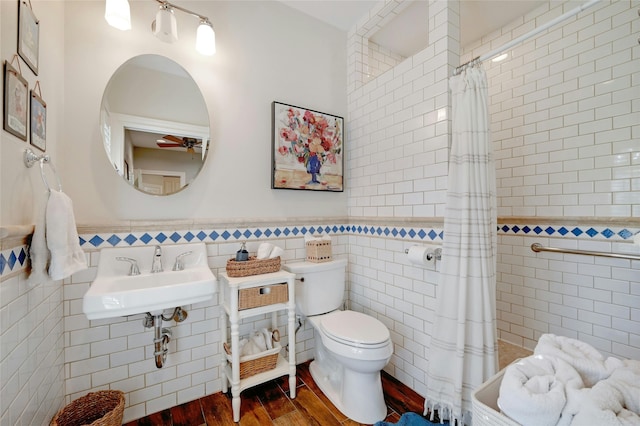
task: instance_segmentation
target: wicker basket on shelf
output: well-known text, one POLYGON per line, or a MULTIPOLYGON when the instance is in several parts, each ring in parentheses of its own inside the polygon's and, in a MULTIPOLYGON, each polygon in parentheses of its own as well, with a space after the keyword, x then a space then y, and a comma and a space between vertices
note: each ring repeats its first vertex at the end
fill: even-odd
POLYGON ((278 257, 267 259, 258 259, 254 256, 250 256, 248 261, 237 261, 233 258, 228 260, 226 266, 227 275, 230 277, 241 277, 276 272, 280 270, 281 262, 280 256, 278 257))
POLYGON ((83 425, 94 426, 121 426, 122 422, 125 402, 124 393, 118 390, 104 390, 106 391, 91 392, 84 396, 73 401, 58 412, 53 418, 50 424, 52 426, 79 426, 83 425))
MULTIPOLYGON (((281 348, 280 344, 276 342, 273 343, 273 348, 257 354, 244 356, 240 357, 240 363, 239 367, 240 375, 240 379, 244 379, 263 372, 275 369, 281 348)), ((227 359, 230 363, 232 359, 232 354, 230 346, 225 342, 223 344, 226 354, 227 359)))

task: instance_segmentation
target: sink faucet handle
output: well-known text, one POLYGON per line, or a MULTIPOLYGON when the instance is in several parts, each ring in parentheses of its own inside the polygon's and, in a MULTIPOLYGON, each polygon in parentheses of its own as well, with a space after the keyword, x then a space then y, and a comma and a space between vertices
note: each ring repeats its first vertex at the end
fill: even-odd
POLYGON ((116 260, 121 261, 129 262, 130 263, 130 267, 129 274, 131 276, 139 275, 140 274, 139 267, 138 267, 136 259, 125 257, 116 257, 116 260))
POLYGON ((184 269, 184 267, 183 258, 193 253, 191 252, 193 251, 189 251, 181 254, 176 257, 174 266, 173 267, 173 271, 180 271, 184 269))

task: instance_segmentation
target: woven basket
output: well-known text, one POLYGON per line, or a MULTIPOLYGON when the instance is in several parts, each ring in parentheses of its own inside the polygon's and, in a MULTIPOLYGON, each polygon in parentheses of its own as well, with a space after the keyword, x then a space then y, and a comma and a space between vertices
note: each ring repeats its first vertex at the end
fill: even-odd
MULTIPOLYGON (((275 368, 277 364, 278 356, 281 350, 281 345, 274 341, 274 348, 257 354, 240 357, 240 363, 239 367, 240 375, 240 380, 275 368)), ((226 353, 227 359, 230 363, 232 360, 232 354, 229 345, 225 342, 223 345, 226 353)))
POLYGON ((233 258, 227 261, 226 269, 228 277, 241 277, 276 272, 280 270, 281 262, 280 257, 269 259, 258 259, 254 256, 252 256, 246 261, 237 261, 233 258))
POLYGON ((332 251, 331 240, 321 240, 311 240, 306 242, 306 260, 312 262, 316 263, 327 262, 332 260, 332 251))
POLYGON ((282 283, 280 284, 275 284, 259 287, 252 287, 239 290, 238 301, 238 309, 243 310, 280 303, 286 303, 288 300, 288 283, 282 283))
POLYGON ((55 426, 80 426, 84 425, 95 426, 121 426, 122 422, 125 402, 124 393, 118 390, 104 390, 106 391, 91 392, 86 395, 75 400, 66 406, 57 413, 51 421, 50 425, 55 426))

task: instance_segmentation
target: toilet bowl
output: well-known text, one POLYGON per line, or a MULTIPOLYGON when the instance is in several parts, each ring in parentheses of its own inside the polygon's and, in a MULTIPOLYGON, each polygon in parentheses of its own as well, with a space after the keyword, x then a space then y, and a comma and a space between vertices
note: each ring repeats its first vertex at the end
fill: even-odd
POLYGON ((306 262, 283 265, 283 268, 296 274, 296 305, 300 314, 313 325, 315 338, 315 357, 310 366, 311 375, 320 389, 341 412, 356 422, 371 424, 386 418, 387 410, 383 394, 380 372, 390 360, 393 352, 393 346, 388 328, 376 318, 359 312, 338 309, 342 303, 344 292, 346 272, 346 261, 338 260, 319 264, 306 262))
POLYGON ((316 357, 310 365, 310 371, 314 380, 323 392, 340 411, 348 417, 360 423, 372 424, 387 417, 387 408, 384 400, 380 372, 388 363, 393 352, 393 347, 388 329, 378 320, 365 314, 352 311, 335 311, 330 313, 308 318, 316 333, 316 357), (345 334, 345 328, 348 324, 347 331, 353 335, 345 334))

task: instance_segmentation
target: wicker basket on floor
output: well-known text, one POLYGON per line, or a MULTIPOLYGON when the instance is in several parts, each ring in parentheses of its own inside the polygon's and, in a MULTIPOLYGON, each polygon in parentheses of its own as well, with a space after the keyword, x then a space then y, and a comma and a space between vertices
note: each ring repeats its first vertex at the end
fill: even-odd
POLYGON ((52 426, 80 426, 84 425, 93 426, 121 426, 122 422, 125 402, 124 393, 118 390, 104 390, 106 391, 91 392, 86 395, 75 400, 63 408, 55 415, 50 424, 52 426))
POLYGON ((250 256, 248 261, 237 261, 233 258, 228 260, 226 266, 227 275, 230 277, 241 277, 276 272, 280 270, 281 262, 280 257, 265 259, 258 259, 254 256, 250 256))
MULTIPOLYGON (((240 380, 269 370, 275 369, 280 351, 281 351, 281 345, 275 341, 272 349, 257 354, 244 356, 240 357, 240 363, 239 367, 240 375, 240 380)), ((230 345, 225 342, 223 344, 228 361, 231 362, 232 355, 230 345)))

